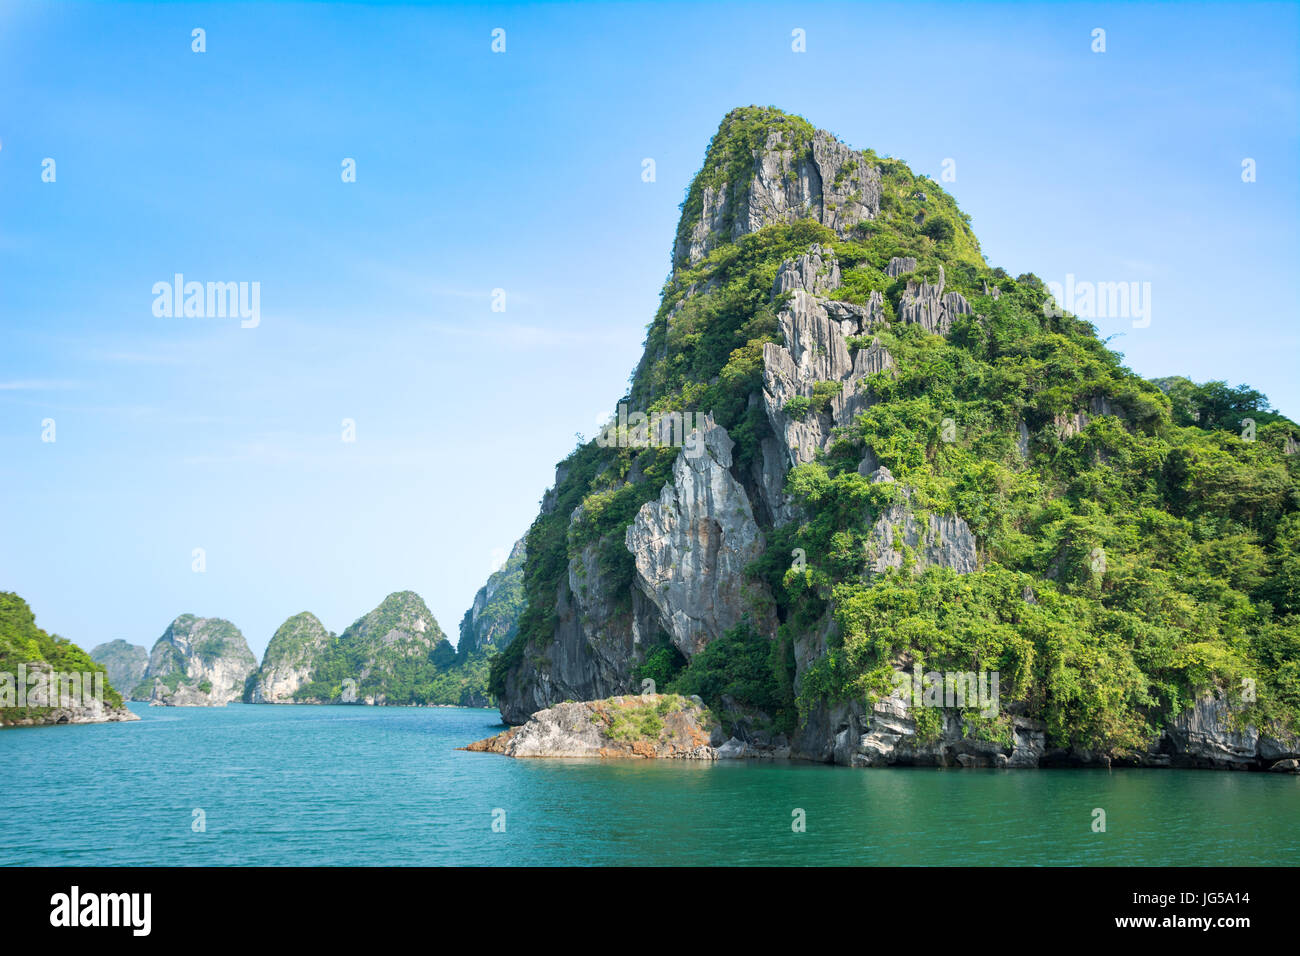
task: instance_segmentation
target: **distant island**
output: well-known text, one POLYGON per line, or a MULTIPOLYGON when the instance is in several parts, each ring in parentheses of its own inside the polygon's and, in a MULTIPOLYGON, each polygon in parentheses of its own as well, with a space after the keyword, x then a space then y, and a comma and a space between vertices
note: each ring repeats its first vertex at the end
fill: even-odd
POLYGON ((315 704, 342 703, 384 706, 492 706, 487 686, 490 657, 507 646, 517 632, 521 610, 524 545, 518 541, 504 565, 490 575, 461 620, 459 642, 454 648, 418 593, 397 591, 338 635, 331 632, 310 612, 297 613, 280 626, 269 642, 259 666, 240 630, 228 620, 184 614, 174 619, 150 650, 118 639, 95 647, 90 655, 106 669, 115 685, 129 688, 128 698, 158 706, 222 706, 234 702, 261 704, 315 704))

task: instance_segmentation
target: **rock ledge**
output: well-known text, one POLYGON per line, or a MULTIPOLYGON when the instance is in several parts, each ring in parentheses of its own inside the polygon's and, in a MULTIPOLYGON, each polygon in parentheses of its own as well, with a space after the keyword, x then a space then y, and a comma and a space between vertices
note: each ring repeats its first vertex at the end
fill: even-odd
POLYGON ((717 749, 724 739, 718 721, 698 697, 651 694, 620 696, 584 702, 566 702, 535 713, 525 724, 461 748, 468 751, 497 753, 512 757, 558 757, 674 759, 719 759, 717 749))

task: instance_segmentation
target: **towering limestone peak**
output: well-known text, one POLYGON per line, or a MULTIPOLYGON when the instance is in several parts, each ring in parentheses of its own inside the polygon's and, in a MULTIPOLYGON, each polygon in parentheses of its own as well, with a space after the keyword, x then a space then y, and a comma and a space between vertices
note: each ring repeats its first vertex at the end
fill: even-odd
POLYGON ((493 658, 489 686, 509 724, 559 703, 657 690, 701 697, 745 744, 858 766, 891 763, 1033 766, 1049 762, 1264 766, 1300 757, 1300 699, 1292 673, 1299 641, 1300 431, 1255 392, 1171 382, 1168 395, 1123 366, 1089 324, 1054 304, 1044 281, 987 265, 965 216, 941 186, 894 159, 851 149, 798 117, 751 106, 725 117, 684 202, 670 277, 615 424, 565 458, 527 536, 519 635, 493 658), (898 671, 1000 679, 1000 700, 964 708, 890 692, 898 671))
POLYGON ((832 229, 838 237, 847 237, 857 225, 876 217, 880 211, 882 188, 881 171, 869 155, 852 150, 825 131, 814 129, 806 120, 771 108, 753 106, 734 110, 724 118, 707 151, 704 165, 690 186, 679 223, 674 252, 674 267, 695 266, 718 244, 733 240, 769 225, 810 218, 832 229))
MULTIPOLYGON (((359 703, 377 705, 418 705, 459 702, 461 678, 455 673, 456 652, 422 599, 412 591, 390 593, 379 606, 354 622, 339 637, 322 636, 320 622, 294 619, 284 626, 299 634, 301 647, 310 649, 294 668, 297 687, 288 693, 294 701, 320 703, 359 703)), ((255 682, 250 689, 249 700, 253 700, 255 682)))
POLYGON ((244 701, 255 704, 332 703, 383 705, 447 705, 486 706, 487 661, 483 653, 462 660, 419 595, 409 590, 390 594, 380 605, 354 622, 340 635, 334 635, 313 615, 304 611, 287 620, 272 637, 260 668, 247 683, 244 701))
POLYGON ((77 645, 38 627, 30 606, 15 593, 0 591, 0 727, 52 724, 71 724, 137 720, 136 716, 124 706, 119 692, 107 681, 104 669, 77 645))
POLYGON ((223 706, 242 697, 248 677, 257 667, 257 662, 241 632, 229 621, 217 618, 202 618, 188 613, 176 618, 154 645, 144 677, 132 696, 149 700, 152 705, 179 706, 223 706))
POLYGON ((110 682, 114 687, 128 693, 139 684, 143 677, 149 661, 149 651, 143 646, 131 644, 121 638, 95 646, 90 652, 91 658, 104 667, 110 682))
POLYGON ((520 539, 514 546, 505 564, 490 575, 486 583, 476 594, 471 608, 467 610, 461 622, 457 650, 460 658, 503 650, 516 635, 523 602, 523 570, 525 559, 525 539, 520 539))
POLYGON ((379 606, 352 624, 341 637, 344 642, 356 644, 377 643, 388 646, 405 645, 413 648, 434 646, 446 640, 444 633, 420 596, 411 590, 389 594, 379 606))
POLYGON ((251 703, 292 703, 296 694, 309 679, 318 654, 335 639, 335 635, 326 629, 316 616, 308 612, 302 612, 286 620, 277 630, 268 644, 261 666, 249 681, 245 699, 251 703))
POLYGON ((673 258, 675 271, 697 267, 716 247, 772 225, 808 219, 827 227, 837 239, 864 238, 889 227, 877 222, 884 216, 894 227, 909 219, 919 230, 940 239, 960 232, 965 259, 981 266, 977 242, 953 200, 932 180, 917 176, 900 161, 877 155, 872 149, 856 150, 801 118, 770 107, 749 106, 732 110, 722 121, 707 150, 703 166, 690 185, 678 225, 673 258))

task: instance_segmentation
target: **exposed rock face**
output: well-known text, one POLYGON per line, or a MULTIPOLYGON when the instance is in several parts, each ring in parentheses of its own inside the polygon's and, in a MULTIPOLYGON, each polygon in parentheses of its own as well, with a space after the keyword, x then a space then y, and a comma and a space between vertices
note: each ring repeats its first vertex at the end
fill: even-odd
POLYGON ((154 645, 142 684, 152 706, 223 706, 242 697, 247 679, 257 669, 257 662, 242 634, 230 621, 185 614, 177 617, 154 645))
POLYGON ((611 575, 600 570, 599 559, 600 544, 593 544, 570 560, 567 574, 557 586, 556 605, 557 622, 553 638, 540 652, 527 656, 520 667, 508 675, 504 694, 498 703, 505 722, 521 725, 534 713, 559 701, 597 698, 625 693, 634 689, 633 670, 643 657, 643 650, 659 634, 659 611, 639 589, 632 588, 629 607, 612 582, 611 575))
MULTIPOLYGON (((756 607, 766 607, 762 594, 750 592, 742 571, 766 546, 744 487, 731 473, 733 442, 724 430, 706 415, 697 455, 678 452, 671 481, 664 485, 657 500, 646 503, 620 537, 635 566, 631 595, 619 589, 617 571, 601 567, 600 555, 611 543, 606 539, 590 544, 569 560, 567 575, 558 583, 555 601, 556 623, 552 639, 540 648, 529 648, 520 664, 507 674, 499 705, 506 723, 522 724, 535 712, 564 700, 591 700, 637 690, 633 672, 648 650, 670 640, 687 658, 742 619, 752 599, 756 607)), ((775 624, 760 612, 755 626, 769 628, 775 624)), ((581 519, 581 506, 571 515, 571 523, 581 519)))
POLYGON ((149 652, 145 647, 131 644, 121 638, 98 645, 90 651, 91 658, 105 668, 109 683, 123 695, 128 695, 142 680, 149 661, 149 652))
POLYGON ((815 460, 817 453, 829 449, 835 428, 847 425, 871 403, 863 378, 894 367, 891 354, 875 339, 870 346, 850 354, 847 337, 865 335, 886 322, 882 298, 875 292, 865 307, 812 295, 813 289, 827 289, 831 276, 838 282, 839 269, 833 258, 824 263, 818 247, 808 255, 784 263, 778 275, 777 286, 792 293, 788 306, 777 315, 784 344, 766 343, 763 350, 764 410, 778 441, 765 449, 760 488, 768 514, 777 526, 794 518, 794 510, 783 489, 789 468, 815 460), (816 383, 837 383, 839 388, 823 406, 798 412, 788 407, 793 399, 814 401, 816 383))
POLYGON ((1053 423, 1061 440, 1066 440, 1082 432, 1090 423, 1093 417, 1108 415, 1113 415, 1124 421, 1128 418, 1123 408, 1106 397, 1095 397, 1090 400, 1088 409, 1067 413, 1060 413, 1055 416, 1053 423))
POLYGON ((868 165, 864 154, 851 149, 827 132, 819 130, 814 134, 812 148, 813 156, 822 184, 821 222, 842 236, 859 223, 876 217, 879 213, 881 197, 881 183, 880 172, 876 167, 868 165))
POLYGON ((722 741, 719 723, 698 698, 684 698, 673 695, 649 695, 641 696, 618 696, 603 700, 564 703, 534 713, 524 725, 467 746, 465 750, 496 753, 519 758, 542 757, 718 759, 716 748, 722 741))
POLYGON ((1175 718, 1155 748, 1156 753, 1166 755, 1173 766, 1218 769, 1250 769, 1300 757, 1300 738, 1268 729, 1262 732, 1259 728, 1234 719, 1234 711, 1228 701, 1206 694, 1175 718))
POLYGON ((808 252, 793 260, 788 260, 782 264, 774 284, 773 295, 776 296, 799 289, 814 295, 821 295, 840 287, 842 282, 837 259, 828 254, 824 260, 821 244, 814 244, 808 252))
MULTIPOLYGON (((863 154, 853 150, 822 130, 806 137, 800 130, 769 130, 761 144, 752 150, 752 159, 735 170, 711 147, 705 163, 705 172, 738 172, 738 179, 715 182, 708 174, 693 189, 699 189, 699 214, 683 225, 674 252, 675 265, 697 265, 714 247, 776 223, 788 223, 803 218, 814 218, 843 237, 855 226, 880 214, 881 172, 863 154)), ((727 143, 727 118, 715 143, 727 143)))
POLYGON ((321 651, 335 638, 314 615, 308 612, 303 612, 287 620, 276 632, 268 644, 262 663, 249 685, 247 698, 250 703, 293 703, 295 694, 307 683, 321 651))
POLYGON ((950 331, 952 323, 957 316, 973 314, 973 310, 964 296, 955 292, 944 293, 945 277, 943 266, 939 265, 939 280, 934 284, 909 280, 899 304, 899 318, 904 323, 915 323, 934 334, 945 335, 950 331))
POLYGON ((910 273, 916 270, 918 265, 917 260, 912 257, 892 257, 887 265, 886 270, 887 275, 894 278, 910 273))
POLYGON ((485 654, 505 649, 516 635, 523 604, 522 581, 526 550, 525 541, 521 539, 515 543, 505 564, 491 575, 486 583, 476 594, 472 605, 461 621, 457 652, 462 657, 468 654, 485 654))
MULTIPOLYGON (((871 570, 879 572, 902 567, 904 560, 903 547, 910 549, 914 556, 913 569, 919 571, 932 566, 947 567, 960 574, 973 572, 977 567, 977 555, 975 538, 967 523, 957 515, 929 515, 924 527, 919 523, 913 510, 907 503, 908 492, 903 488, 901 500, 882 511, 873 527, 872 536, 871 570)), ((892 474, 882 466, 871 475, 872 482, 894 482, 892 474)))
POLYGON ((870 705, 856 701, 818 706, 797 745, 796 754, 810 759, 856 767, 910 766, 1036 768, 1045 750, 1045 729, 1042 723, 1025 717, 1011 717, 1011 743, 981 739, 971 733, 956 711, 946 710, 940 713, 940 729, 936 737, 919 737, 910 702, 889 696, 870 705))
POLYGON ((750 501, 742 485, 731 475, 733 440, 708 415, 703 431, 705 454, 692 457, 680 452, 674 465, 672 483, 665 485, 657 501, 644 504, 626 533, 626 546, 635 558, 637 588, 658 609, 661 625, 684 656, 690 658, 712 640, 740 622, 750 604, 745 595, 744 568, 764 551, 766 541, 755 520, 750 501))
POLYGON ((940 711, 941 730, 935 738, 919 738, 910 700, 889 697, 869 704, 855 701, 819 705, 811 716, 794 749, 797 757, 858 767, 917 766, 1031 768, 1046 767, 1106 767, 1114 765, 1211 769, 1277 769, 1289 773, 1300 756, 1300 739, 1286 735, 1272 737, 1251 726, 1234 726, 1232 707, 1227 702, 1206 696, 1182 714, 1144 751, 1117 759, 1092 751, 1047 746, 1045 724, 1020 714, 1009 714, 1010 738, 996 741, 980 738, 953 708, 940 711))

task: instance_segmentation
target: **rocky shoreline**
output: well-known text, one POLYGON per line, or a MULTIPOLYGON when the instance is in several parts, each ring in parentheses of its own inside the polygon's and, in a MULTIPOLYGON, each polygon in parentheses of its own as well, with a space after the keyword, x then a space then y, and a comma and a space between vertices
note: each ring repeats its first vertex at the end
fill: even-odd
POLYGON ((1011 714, 1009 740, 991 741, 968 735, 962 721, 951 711, 942 711, 942 729, 935 740, 921 739, 905 704, 891 697, 869 707, 855 703, 819 708, 810 718, 795 752, 805 759, 856 767, 905 766, 941 766, 1020 769, 1129 767, 1300 772, 1300 738, 1275 729, 1261 730, 1251 725, 1237 726, 1233 709, 1227 701, 1207 695, 1172 719, 1167 728, 1139 752, 1120 754, 1048 745, 1045 723, 1027 716, 1011 714))
POLYGON ((1012 716, 1010 741, 993 741, 969 735, 963 722, 954 713, 944 712, 941 733, 934 739, 921 738, 905 703, 892 698, 877 702, 872 708, 850 703, 814 714, 799 741, 734 722, 731 735, 724 733, 722 723, 700 698, 671 695, 629 695, 584 702, 568 702, 535 712, 526 723, 459 749, 518 757, 799 760, 863 768, 901 766, 988 769, 1117 768, 1174 768, 1300 773, 1300 738, 1280 732, 1275 736, 1251 726, 1234 727, 1228 702, 1206 697, 1176 717, 1146 751, 1120 755, 1046 745, 1046 725, 1026 716, 1012 716), (833 739, 833 747, 816 746, 821 739, 833 739))
POLYGON ((617 696, 602 700, 563 703, 534 713, 526 723, 459 749, 495 753, 518 758, 541 757, 574 757, 660 759, 718 759, 722 738, 721 725, 698 697, 688 698, 672 695, 617 696))
POLYGON ((0 709, 0 728, 89 724, 134 721, 141 719, 123 704, 115 706, 105 701, 92 698, 84 703, 36 708, 37 712, 18 717, 6 716, 4 709, 0 709))

